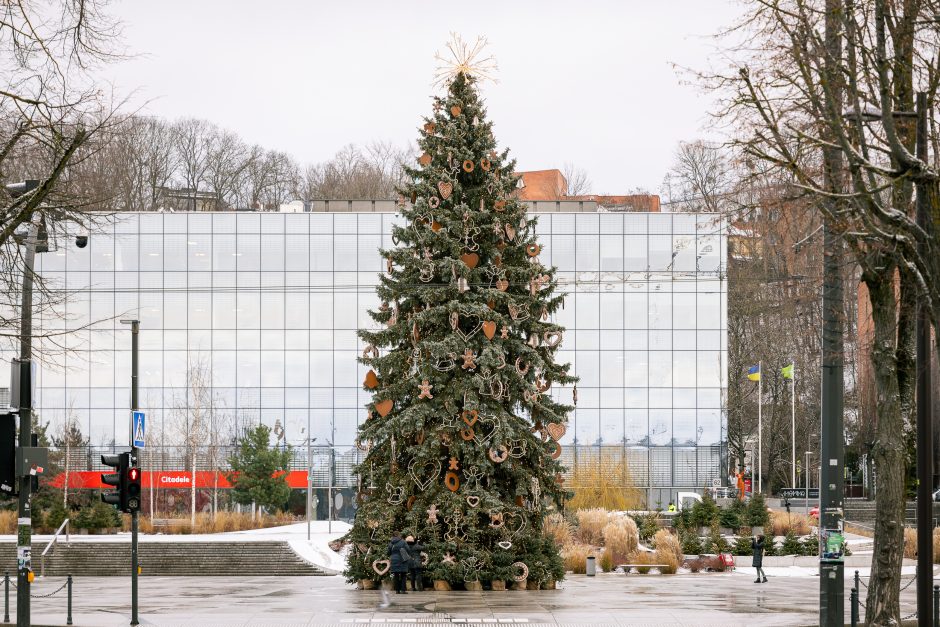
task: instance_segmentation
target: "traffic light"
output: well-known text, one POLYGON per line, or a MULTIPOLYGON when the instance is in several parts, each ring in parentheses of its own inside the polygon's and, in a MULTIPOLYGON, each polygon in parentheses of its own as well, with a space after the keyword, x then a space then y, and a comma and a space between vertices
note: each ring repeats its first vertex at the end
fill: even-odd
POLYGON ((0 496, 15 496, 19 493, 15 470, 16 436, 16 413, 2 413, 0 417, 0 496))
MULTIPOLYGON (((106 492, 101 495, 102 501, 109 504, 116 505, 119 511, 128 512, 128 479, 130 454, 126 452, 113 455, 101 455, 101 464, 114 468, 117 472, 101 475, 102 483, 115 487, 117 491, 106 492)), ((139 495, 137 501, 139 506, 139 495)))
POLYGON ((140 510, 141 501, 141 474, 140 469, 136 466, 130 466, 127 471, 127 511, 132 513, 140 510))

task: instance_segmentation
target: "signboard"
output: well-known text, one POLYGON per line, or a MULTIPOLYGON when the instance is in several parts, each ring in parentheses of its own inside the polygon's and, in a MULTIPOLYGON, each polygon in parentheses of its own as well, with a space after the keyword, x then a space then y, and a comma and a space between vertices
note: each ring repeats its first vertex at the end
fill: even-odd
POLYGON ((145 446, 145 416, 144 412, 138 411, 134 411, 132 415, 132 436, 133 447, 142 448, 145 446))
MULTIPOLYGON (((790 499, 805 499, 807 488, 784 488, 780 490, 780 497, 790 499)), ((809 499, 819 499, 819 488, 809 488, 809 499)))
POLYGON ((753 492, 752 488, 753 486, 752 479, 750 478, 744 478, 743 480, 745 493, 748 494, 753 492))
MULTIPOLYGON (((186 471, 141 471, 141 482, 143 488, 188 489, 192 488, 193 473, 186 471)), ((69 473, 68 484, 70 488, 79 489, 106 489, 110 488, 100 481, 101 471, 73 471, 69 473)), ((195 488, 200 489, 209 489, 213 488, 230 489, 232 485, 228 477, 228 472, 198 471, 195 474, 195 488)), ((294 489, 307 489, 307 472, 302 470, 284 473, 288 486, 294 489)), ((52 487, 60 489, 65 486, 65 473, 60 473, 47 483, 52 487)))

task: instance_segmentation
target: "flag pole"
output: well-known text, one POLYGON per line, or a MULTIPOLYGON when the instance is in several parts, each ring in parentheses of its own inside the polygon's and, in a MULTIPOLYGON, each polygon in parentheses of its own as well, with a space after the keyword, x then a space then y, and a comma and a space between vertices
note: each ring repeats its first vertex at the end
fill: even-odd
POLYGON ((791 362, 791 436, 791 445, 792 449, 791 453, 792 457, 791 462, 791 485, 796 488, 796 478, 795 465, 796 457, 795 434, 795 362, 791 362))
POLYGON ((758 381, 759 385, 758 400, 758 479, 758 492, 762 494, 762 480, 763 476, 762 455, 762 370, 762 362, 759 360, 758 367, 758 381))

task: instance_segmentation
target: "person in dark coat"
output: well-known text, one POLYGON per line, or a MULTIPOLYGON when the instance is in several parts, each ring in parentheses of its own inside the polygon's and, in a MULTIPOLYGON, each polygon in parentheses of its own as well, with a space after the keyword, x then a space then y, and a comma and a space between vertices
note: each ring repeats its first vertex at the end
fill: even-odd
POLYGON ((757 574, 757 578, 754 583, 766 583, 767 579, 762 567, 762 561, 764 550, 764 545, 765 539, 764 535, 760 535, 752 539, 752 546, 753 556, 752 565, 756 570, 757 574))
POLYGON ((393 575, 395 589, 397 594, 406 594, 405 583, 410 567, 411 557, 408 551, 407 543, 402 538, 400 533, 396 533, 390 541, 388 551, 391 564, 391 571, 393 575))
POLYGON ((409 572, 413 591, 423 591, 422 561, 421 552, 425 550, 424 545, 420 544, 414 537, 409 535, 405 540, 408 552, 411 558, 409 572))

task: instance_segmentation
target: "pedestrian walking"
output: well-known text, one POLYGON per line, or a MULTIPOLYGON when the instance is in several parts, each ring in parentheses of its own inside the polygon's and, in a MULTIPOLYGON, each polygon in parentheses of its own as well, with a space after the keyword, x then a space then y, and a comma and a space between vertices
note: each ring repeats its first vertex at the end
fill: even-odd
POLYGON ((765 535, 758 535, 752 539, 752 547, 753 555, 752 566, 756 569, 757 577, 754 583, 767 583, 767 578, 762 567, 762 561, 764 550, 765 535))
POLYGON ((421 552, 425 549, 424 545, 420 544, 414 537, 409 535, 405 540, 407 545, 408 552, 411 558, 409 570, 412 590, 417 591, 423 591, 423 584, 422 561, 421 552))
POLYGON ((390 541, 388 550, 394 582, 396 594, 406 594, 405 585, 410 566, 411 557, 408 551, 407 543, 402 538, 400 533, 396 533, 390 541))

